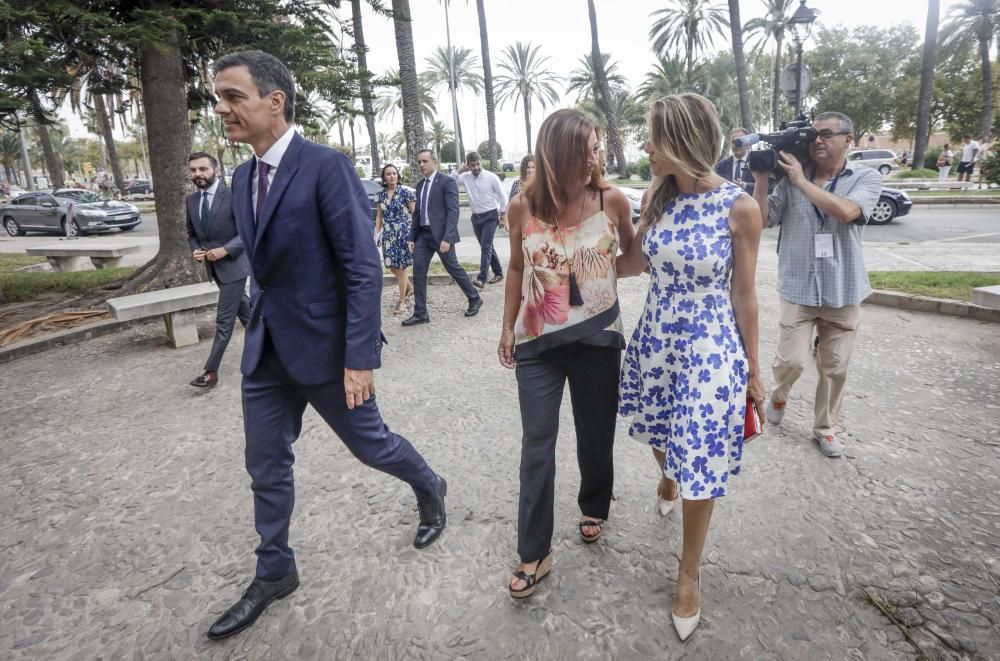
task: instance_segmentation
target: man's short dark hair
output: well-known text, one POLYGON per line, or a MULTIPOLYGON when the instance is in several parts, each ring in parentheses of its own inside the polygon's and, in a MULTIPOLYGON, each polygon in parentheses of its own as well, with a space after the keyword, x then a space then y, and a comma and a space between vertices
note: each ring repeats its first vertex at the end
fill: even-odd
POLYGON ((466 163, 471 165, 473 163, 482 161, 480 156, 476 151, 472 151, 467 154, 466 163))
POLYGON ((203 158, 207 158, 211 163, 213 168, 218 169, 218 163, 217 159, 207 152, 200 151, 191 153, 188 158, 188 163, 203 158))
MULTIPOLYGON (((854 135, 854 127, 853 122, 850 117, 842 113, 831 111, 826 111, 815 117, 814 122, 822 121, 832 119, 837 119, 840 125, 840 130, 846 131, 852 135, 854 135)), ((869 140, 874 140, 874 136, 870 136, 869 140)))
POLYGON ((964 134, 963 137, 964 140, 971 140, 971 135, 969 134, 964 134))
POLYGON ((281 92, 285 95, 284 112, 284 118, 290 125, 294 120, 295 85, 293 78, 289 69, 282 61, 270 54, 260 51, 243 51, 224 55, 213 64, 213 72, 217 74, 224 69, 241 66, 245 66, 248 70, 253 81, 259 90, 261 98, 276 90, 281 92))
POLYGON ((428 148, 425 148, 418 150, 416 155, 418 156, 423 153, 428 153, 430 156, 430 160, 437 162, 438 161, 437 157, 435 153, 432 149, 428 148))

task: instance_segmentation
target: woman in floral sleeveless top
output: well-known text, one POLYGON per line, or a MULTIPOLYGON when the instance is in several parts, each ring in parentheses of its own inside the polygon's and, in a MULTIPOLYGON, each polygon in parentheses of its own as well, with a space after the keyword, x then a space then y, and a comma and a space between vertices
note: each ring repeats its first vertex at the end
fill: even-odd
POLYGON ((624 340, 618 304, 614 261, 620 249, 628 250, 634 233, 629 205, 622 192, 608 186, 600 176, 597 159, 598 126, 578 111, 565 109, 551 114, 540 127, 535 153, 536 172, 508 208, 511 254, 499 351, 501 365, 516 370, 523 431, 518 522, 518 566, 507 584, 512 598, 529 597, 551 568, 554 518, 555 448, 563 390, 568 380, 576 431, 581 482, 578 500, 582 515, 578 528, 585 543, 598 541, 609 513, 613 482, 613 444, 616 422, 617 377, 624 340))
POLYGON ((763 409, 764 388, 759 371, 757 301, 754 281, 762 219, 756 203, 739 188, 714 173, 714 161, 721 152, 722 134, 715 108, 707 99, 693 93, 656 100, 649 116, 650 139, 646 147, 654 177, 640 219, 639 238, 617 264, 619 277, 638 275, 649 268, 651 279, 645 310, 634 332, 621 373, 620 413, 633 417, 629 435, 653 449, 669 501, 682 497, 683 540, 672 619, 680 639, 688 638, 700 622, 700 564, 715 499, 726 495, 740 467, 745 409, 748 395, 763 409))

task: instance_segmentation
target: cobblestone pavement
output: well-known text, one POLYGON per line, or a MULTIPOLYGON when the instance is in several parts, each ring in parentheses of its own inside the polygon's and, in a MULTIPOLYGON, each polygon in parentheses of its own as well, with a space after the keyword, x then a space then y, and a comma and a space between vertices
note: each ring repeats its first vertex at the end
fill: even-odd
MULTIPOLYGON (((310 409, 297 447, 297 503, 292 532, 303 582, 295 595, 272 606, 251 630, 217 644, 204 638, 209 624, 236 598, 253 572, 255 543, 248 478, 243 469, 238 367, 241 330, 224 360, 221 386, 207 393, 188 387, 209 346, 167 349, 159 322, 0 366, 0 657, 19 659, 291 659, 373 658, 476 659, 913 659, 918 649, 862 595, 865 587, 884 601, 929 658, 1000 659, 1000 492, 997 430, 1000 426, 1000 336, 997 325, 866 306, 845 405, 847 456, 840 461, 825 459, 809 441, 813 374, 806 372, 783 424, 749 446, 734 494, 719 502, 708 543, 703 576, 703 625, 687 644, 679 643, 670 624, 681 529, 679 511, 662 520, 655 511, 656 468, 648 451, 629 439, 620 424, 616 456, 616 500, 604 540, 587 547, 578 538, 572 417, 564 406, 560 438, 554 571, 535 596, 523 603, 510 600, 504 586, 514 563, 519 423, 513 374, 497 366, 495 356, 502 290, 492 286, 480 317, 463 319, 464 302, 456 287, 432 288, 431 324, 405 330, 387 313, 385 366, 378 374, 379 402, 390 425, 410 438, 449 482, 449 527, 439 542, 424 552, 410 547, 416 516, 408 487, 359 465, 310 409)), ((762 358, 770 362, 778 330, 773 253, 764 249, 761 272, 762 358)), ((645 294, 645 281, 633 278, 620 286, 626 326, 633 327, 645 294)))

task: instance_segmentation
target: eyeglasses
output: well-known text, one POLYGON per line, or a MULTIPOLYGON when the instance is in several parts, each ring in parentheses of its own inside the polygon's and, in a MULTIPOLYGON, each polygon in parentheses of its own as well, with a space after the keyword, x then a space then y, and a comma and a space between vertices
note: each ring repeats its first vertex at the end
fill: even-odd
POLYGON ((818 138, 825 140, 827 140, 835 136, 844 135, 848 135, 852 132, 843 130, 839 131, 834 131, 827 129, 826 130, 818 131, 817 134, 818 138))

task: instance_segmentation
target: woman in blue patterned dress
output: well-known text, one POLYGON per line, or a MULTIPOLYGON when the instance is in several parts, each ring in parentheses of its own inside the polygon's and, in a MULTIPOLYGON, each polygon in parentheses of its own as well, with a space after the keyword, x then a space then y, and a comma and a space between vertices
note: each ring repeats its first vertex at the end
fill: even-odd
POLYGON ((408 248, 408 240, 411 227, 411 219, 415 206, 415 193, 401 185, 398 169, 392 164, 386 164, 382 169, 381 177, 384 189, 377 194, 377 211, 375 229, 376 236, 381 232, 381 244, 384 262, 396 278, 399 290, 399 301, 392 312, 398 316, 405 309, 406 299, 414 293, 413 285, 407 274, 407 269, 412 263, 412 256, 408 248))
POLYGON ((739 473, 745 409, 748 395, 762 407, 765 392, 759 370, 757 301, 754 282, 762 218, 756 203, 739 188, 714 174, 714 163, 722 148, 722 132, 715 109, 707 99, 693 93, 665 97, 654 103, 649 116, 650 141, 645 145, 654 177, 640 221, 639 238, 617 262, 618 277, 635 276, 649 269, 651 280, 644 312, 633 334, 622 369, 618 412, 633 417, 629 435, 652 448, 664 477, 682 499, 683 540, 672 619, 681 640, 687 639, 700 621, 700 564, 715 499, 727 494, 731 478, 739 473))

